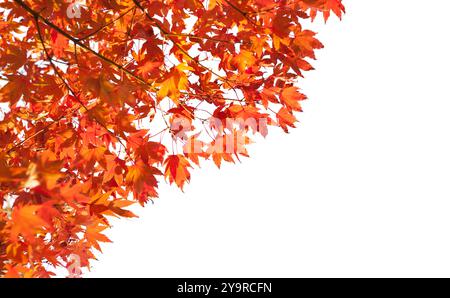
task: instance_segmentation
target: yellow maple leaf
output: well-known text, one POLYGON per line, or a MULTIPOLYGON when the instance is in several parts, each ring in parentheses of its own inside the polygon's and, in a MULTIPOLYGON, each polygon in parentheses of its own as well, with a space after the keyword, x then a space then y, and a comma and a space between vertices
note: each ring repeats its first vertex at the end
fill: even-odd
POLYGON ((171 71, 165 75, 163 81, 157 84, 159 88, 157 95, 158 100, 162 100, 163 98, 168 97, 172 99, 177 104, 182 90, 188 90, 189 84, 188 78, 186 72, 187 71, 194 70, 186 64, 182 63, 171 69, 171 71))
POLYGON ((240 72, 244 72, 248 67, 254 65, 256 61, 256 59, 253 52, 248 51, 244 50, 241 50, 239 54, 232 59, 232 63, 237 67, 240 72))

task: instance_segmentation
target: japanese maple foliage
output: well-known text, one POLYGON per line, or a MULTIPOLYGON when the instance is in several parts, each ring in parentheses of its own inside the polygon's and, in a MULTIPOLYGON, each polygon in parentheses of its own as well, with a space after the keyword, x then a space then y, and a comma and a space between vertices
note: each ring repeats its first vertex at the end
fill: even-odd
POLYGON ((339 17, 345 12, 341 0, 116 0, 108 1, 0 0, 0 207, 0 277, 49 277, 57 266, 88 268, 96 250, 101 250, 100 243, 111 241, 101 232, 109 227, 108 217, 135 217, 126 207, 136 203, 143 205, 157 196, 158 181, 164 178, 182 189, 191 177, 191 170, 203 160, 210 159, 219 167, 225 162, 234 162, 241 156, 248 156, 246 146, 256 134, 266 136, 269 126, 279 126, 286 132, 297 123, 294 113, 302 110, 301 103, 306 98, 296 86, 297 79, 313 68, 310 63, 315 57, 315 50, 323 47, 314 33, 303 26, 320 12, 326 20, 332 12, 339 17))

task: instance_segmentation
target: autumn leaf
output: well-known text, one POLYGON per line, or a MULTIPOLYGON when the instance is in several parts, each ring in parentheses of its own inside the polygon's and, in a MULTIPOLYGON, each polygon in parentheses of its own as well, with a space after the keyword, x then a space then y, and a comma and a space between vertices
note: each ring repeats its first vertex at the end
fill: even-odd
POLYGON ((297 120, 293 114, 289 110, 285 108, 281 108, 278 112, 277 114, 277 118, 279 122, 280 127, 286 132, 288 132, 288 126, 291 127, 295 127, 295 123, 297 120))
POLYGON ((187 70, 193 70, 185 64, 180 64, 173 68, 170 72, 166 74, 164 78, 161 82, 157 84, 160 88, 157 94, 159 100, 161 100, 165 97, 170 97, 177 104, 180 96, 180 91, 188 89, 189 84, 187 74, 184 72, 187 70))
POLYGON ((343 4, 342 5, 342 0, 322 0, 318 1, 310 0, 308 1, 304 1, 306 2, 313 5, 318 8, 312 8, 311 11, 311 18, 314 20, 316 16, 318 11, 322 11, 323 13, 324 20, 327 21, 330 16, 332 11, 337 16, 342 19, 342 16, 345 12, 345 8, 343 4), (320 4, 319 6, 315 5, 314 5, 316 1, 320 4))
POLYGON ((151 197, 157 197, 156 186, 157 188, 158 183, 156 179, 156 175, 163 175, 157 168, 146 165, 143 163, 139 163, 129 168, 125 180, 126 184, 132 187, 135 197, 143 206, 151 197))
POLYGON ((0 102, 8 102, 12 105, 16 104, 21 98, 24 93, 24 88, 26 85, 25 78, 19 75, 14 75, 16 76, 10 76, 8 81, 0 90, 0 102))
POLYGON ((165 163, 166 169, 164 174, 171 184, 175 182, 178 187, 183 190, 184 184, 190 181, 191 176, 189 170, 192 167, 187 159, 182 155, 171 155, 166 158, 165 163))
POLYGON ((69 44, 69 42, 67 38, 57 31, 55 30, 51 30, 51 47, 56 57, 63 57, 64 55, 64 51, 68 48, 69 44))
POLYGON ((143 65, 138 67, 138 71, 137 72, 140 76, 141 74, 143 78, 147 78, 151 76, 154 72, 159 70, 160 66, 164 65, 162 61, 148 61, 143 64, 143 65))
POLYGON ((18 207, 13 210, 12 215, 10 234, 11 239, 15 241, 20 241, 19 235, 29 240, 32 240, 35 236, 35 234, 40 232, 44 233, 47 223, 37 214, 42 207, 38 205, 28 205, 26 206, 18 207))
POLYGON ((90 213, 96 215, 101 218, 104 218, 105 215, 116 216, 129 218, 138 217, 134 213, 123 208, 130 206, 135 202, 124 199, 114 199, 111 191, 106 193, 100 193, 94 196, 89 204, 90 208, 90 213))
POLYGON ((102 242, 111 242, 111 241, 108 237, 101 233, 102 232, 109 227, 107 226, 96 225, 96 226, 88 226, 85 232, 85 236, 87 241, 100 252, 102 251, 99 243, 102 242))
POLYGON ((233 58, 232 63, 237 67, 240 72, 244 72, 247 68, 255 64, 256 60, 258 60, 254 57, 254 53, 249 51, 243 50, 241 50, 239 54, 233 58))
POLYGON ((14 182, 19 183, 23 181, 27 178, 27 173, 28 169, 25 167, 16 167, 8 166, 8 165, 4 159, 0 158, 0 183, 7 183, 14 182))
POLYGON ((296 111, 301 111, 300 101, 305 100, 306 96, 300 93, 296 87, 288 87, 284 89, 283 89, 281 93, 281 101, 288 107, 296 111))
POLYGON ((9 64, 11 68, 16 70, 23 66, 26 62, 27 56, 27 51, 19 47, 12 45, 9 46, 9 47, 5 49, 5 53, 1 56, 2 61, 9 64))

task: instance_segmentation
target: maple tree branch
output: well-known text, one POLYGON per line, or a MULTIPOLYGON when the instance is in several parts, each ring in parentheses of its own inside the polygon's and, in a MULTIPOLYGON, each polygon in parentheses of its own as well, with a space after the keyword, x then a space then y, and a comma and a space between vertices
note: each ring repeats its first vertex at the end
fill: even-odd
MULTIPOLYGON (((59 27, 42 16, 39 12, 35 11, 22 0, 13 0, 34 17, 37 20, 42 20, 47 25, 52 28, 65 37, 73 42, 77 46, 93 54, 102 60, 112 65, 145 85, 150 86, 152 91, 157 92, 153 85, 134 73, 128 70, 123 66, 104 56, 82 43, 83 39, 79 39, 71 35, 59 27)), ((127 13, 137 7, 145 14, 148 19, 152 21, 159 30, 170 39, 179 50, 191 60, 206 70, 209 71, 227 84, 233 90, 236 95, 236 99, 233 101, 238 101, 242 106, 243 99, 239 99, 238 93, 235 88, 231 83, 229 79, 223 77, 196 60, 179 44, 170 36, 173 34, 166 30, 152 18, 137 0, 133 0, 135 6, 129 9, 127 13)), ((105 126, 96 119, 95 120, 117 139, 121 142, 121 139, 113 133, 105 126)), ((70 86, 67 86, 70 91, 78 101, 79 99, 76 94, 71 88, 70 86)), ((56 73, 65 84, 67 83, 61 76, 61 74, 56 69, 56 73)), ((87 107, 80 101, 80 104, 88 111, 87 107)), ((170 131, 170 127, 164 118, 166 125, 170 131)), ((230 4, 231 6, 239 11, 234 5, 230 4)), ((52 66, 56 67, 52 61, 51 62, 52 66)), ((187 94, 189 92, 182 92, 187 94)), ((181 105, 184 109, 186 108, 182 105, 181 105)))
POLYGON ((45 24, 52 28, 65 37, 80 47, 96 56, 102 60, 110 64, 119 70, 124 72, 130 76, 137 80, 141 83, 150 87, 154 89, 151 91, 156 91, 151 83, 148 82, 141 77, 135 74, 127 69, 123 66, 117 63, 111 59, 106 57, 87 46, 78 39, 74 37, 56 25, 45 18, 38 12, 34 10, 30 7, 22 0, 12 0, 23 8, 30 14, 35 18, 42 20, 45 24))
MULTIPOLYGON (((123 71, 129 75, 136 79, 140 82, 152 88, 152 91, 157 92, 157 90, 151 84, 147 82, 142 78, 136 75, 121 65, 95 51, 89 47, 83 44, 81 40, 74 37, 59 27, 48 20, 28 6, 27 6, 25 2, 21 0, 13 0, 17 3, 28 12, 37 20, 41 20, 47 25, 52 28, 65 37, 73 42, 77 46, 84 49, 98 57, 103 60, 114 66, 119 70, 123 71)), ((53 62, 51 58, 47 59, 49 60, 56 73, 60 78, 69 90, 77 100, 82 105, 85 110, 89 112, 89 109, 81 102, 76 94, 62 77, 53 62)), ((138 2, 134 1, 137 7, 139 7, 155 24, 164 34, 168 32, 158 24, 147 14, 145 10, 138 2)), ((110 131, 105 125, 101 123, 94 117, 94 119, 120 142, 126 148, 122 143, 120 138, 110 131)), ((196 60, 188 54, 181 46, 171 39, 180 49, 194 61, 196 60)), ((162 117, 168 129, 171 130, 169 125, 164 117, 162 117)), ((46 50, 46 55, 50 56, 46 50)), ((217 77, 218 75, 213 72, 217 77)), ((209 68, 202 66, 207 69, 209 68)))
POLYGON ((192 61, 204 69, 208 71, 216 76, 221 80, 224 82, 232 89, 236 96, 236 100, 242 102, 242 100, 239 100, 239 97, 235 87, 232 83, 235 83, 217 73, 213 70, 205 66, 194 58, 178 43, 170 36, 171 32, 170 32, 164 28, 151 16, 149 14, 146 10, 137 0, 133 0, 133 1, 137 7, 141 10, 150 21, 155 24, 156 27, 160 30, 163 35, 168 36, 169 40, 185 55, 192 61))
MULTIPOLYGON (((123 66, 119 64, 107 57, 97 52, 84 44, 83 44, 81 40, 71 35, 50 21, 45 18, 38 12, 34 10, 30 7, 22 0, 13 0, 35 18, 39 19, 47 25, 71 41, 77 46, 91 53, 107 63, 124 72, 128 75, 132 77, 141 83, 149 87, 151 91, 155 92, 159 91, 153 86, 153 84, 146 81, 146 80, 130 71, 123 66)), ((169 38, 182 52, 198 65, 214 74, 220 79, 226 82, 234 91, 236 94, 235 88, 231 85, 231 81, 223 77, 196 60, 185 51, 179 44, 169 37, 169 38)), ((166 35, 167 34, 172 34, 166 30, 159 25, 146 11, 138 1, 134 0, 135 6, 139 8, 146 16, 150 20, 166 35)), ((184 94, 191 95, 197 95, 187 92, 183 92, 184 94)), ((244 101, 239 99, 235 99, 238 101, 244 101)))
POLYGON ((216 76, 223 81, 228 83, 231 88, 230 80, 221 76, 222 75, 218 74, 213 70, 205 66, 194 58, 178 43, 171 37, 172 33, 167 30, 160 25, 147 11, 137 0, 132 0, 135 4, 145 15, 161 32, 164 36, 168 36, 169 40, 185 55, 191 60, 197 64, 204 69, 210 72, 216 76))
MULTIPOLYGON (((67 116, 67 114, 63 114, 57 118, 52 122, 48 124, 38 131, 15 145, 7 151, 7 154, 9 154, 16 149, 20 147, 28 141, 32 139, 46 131, 53 125, 57 123, 61 120, 67 116)), ((48 60, 49 60, 57 75, 59 75, 53 62, 47 51, 43 42, 42 36, 40 31, 39 26, 37 19, 36 18, 36 23, 39 37, 48 60)), ((80 108, 77 108, 70 112, 74 112, 80 108)))
MULTIPOLYGON (((83 44, 81 40, 71 35, 64 30, 59 27, 45 18, 38 12, 34 10, 30 7, 22 0, 13 0, 35 18, 42 20, 45 24, 55 30, 62 35, 74 43, 76 48, 77 46, 91 53, 99 58, 113 66, 117 69, 124 72, 128 75, 132 77, 141 83, 149 87, 151 91, 155 92, 159 91, 153 86, 153 84, 146 81, 146 80, 130 71, 123 66, 108 58, 92 49, 84 44, 83 44)), ((197 61, 186 52, 179 44, 175 42, 171 39, 172 42, 186 55, 191 59, 197 63, 201 63, 197 61)), ((135 0, 133 0, 137 7, 141 9, 146 15, 148 17, 154 22, 157 27, 160 27, 146 12, 144 8, 135 0)), ((214 74, 223 80, 228 80, 222 77, 211 70, 213 74, 214 74)), ((197 95, 188 92, 184 92, 185 94, 192 95, 197 95)), ((169 33, 161 27, 165 33, 169 33)), ((209 70, 206 66, 201 66, 206 69, 209 70)))
MULTIPOLYGON (((200 62, 195 59, 178 43, 170 36, 171 32, 162 27, 147 11, 137 0, 133 0, 134 3, 145 15, 161 32, 163 35, 168 36, 169 40, 185 55, 192 61, 204 69, 216 76, 228 85, 233 91, 236 95, 236 99, 238 100, 240 105, 243 107, 242 103, 239 99, 238 93, 232 83, 228 78, 223 77, 210 68, 205 66, 200 62)), ((193 113, 189 111, 182 105, 180 106, 192 115, 193 113)), ((195 115, 192 116, 195 117, 195 115)))
MULTIPOLYGON (((78 39, 74 37, 65 31, 42 16, 39 12, 35 11, 30 7, 22 0, 13 0, 34 17, 37 22, 38 29, 39 31, 38 19, 42 20, 45 24, 52 28, 65 37, 70 40, 75 44, 91 53, 108 63, 114 66, 119 70, 123 71, 140 82, 150 87, 152 91, 157 92, 157 90, 149 83, 142 78, 128 70, 123 66, 104 56, 85 45, 78 39)), ((69 90, 81 105, 89 112, 89 109, 81 101, 76 94, 63 78, 59 72, 54 64, 52 59, 50 58, 49 61, 57 74, 69 90)), ((103 127, 111 134, 126 148, 119 137, 118 137, 108 129, 105 125, 100 122, 94 117, 97 123, 103 127)), ((50 57, 47 51, 45 49, 47 57, 50 57)), ((163 119, 168 127, 169 127, 165 118, 163 119)), ((134 161, 129 155, 127 151, 127 155, 134 161)))
MULTIPOLYGON (((76 100, 96 122, 101 126, 123 146, 127 155, 130 159, 130 160, 134 162, 127 150, 127 148, 120 137, 116 135, 113 131, 109 130, 105 124, 100 121, 92 114, 90 109, 86 106, 78 96, 77 92, 75 92, 59 71, 52 59, 52 58, 48 52, 42 35, 39 23, 39 20, 36 16, 35 19, 39 39, 42 46, 47 59, 55 72, 55 73, 60 79, 68 90, 76 100)), ((128 144, 128 141, 125 137, 125 140, 128 144)), ((55 123, 59 121, 58 119, 55 123)))

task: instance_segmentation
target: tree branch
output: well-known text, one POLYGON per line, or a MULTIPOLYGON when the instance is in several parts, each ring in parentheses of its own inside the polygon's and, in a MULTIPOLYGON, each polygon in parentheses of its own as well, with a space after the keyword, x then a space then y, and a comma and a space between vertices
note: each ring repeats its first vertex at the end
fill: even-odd
POLYGON ((119 64, 97 52, 92 49, 84 44, 81 40, 74 37, 56 25, 45 18, 41 16, 39 12, 35 11, 30 7, 22 0, 12 0, 23 8, 36 19, 39 19, 47 25, 74 43, 74 44, 87 51, 113 66, 117 69, 124 72, 135 79, 141 83, 150 87, 153 91, 157 91, 153 85, 145 80, 141 77, 128 70, 123 66, 119 64))
MULTIPOLYGON (((107 133, 114 137, 124 148, 126 153, 130 160, 134 162, 125 145, 121 138, 112 131, 103 123, 90 113, 91 110, 84 104, 77 94, 65 79, 56 66, 48 52, 40 29, 39 20, 36 16, 35 18, 36 26, 37 26, 38 36, 43 48, 44 54, 45 52, 46 57, 56 74, 60 79, 63 83, 69 92, 84 109, 85 109, 87 113, 91 115, 95 122, 96 122, 107 131, 107 133)), ((125 142, 129 142, 125 138, 125 142)))

